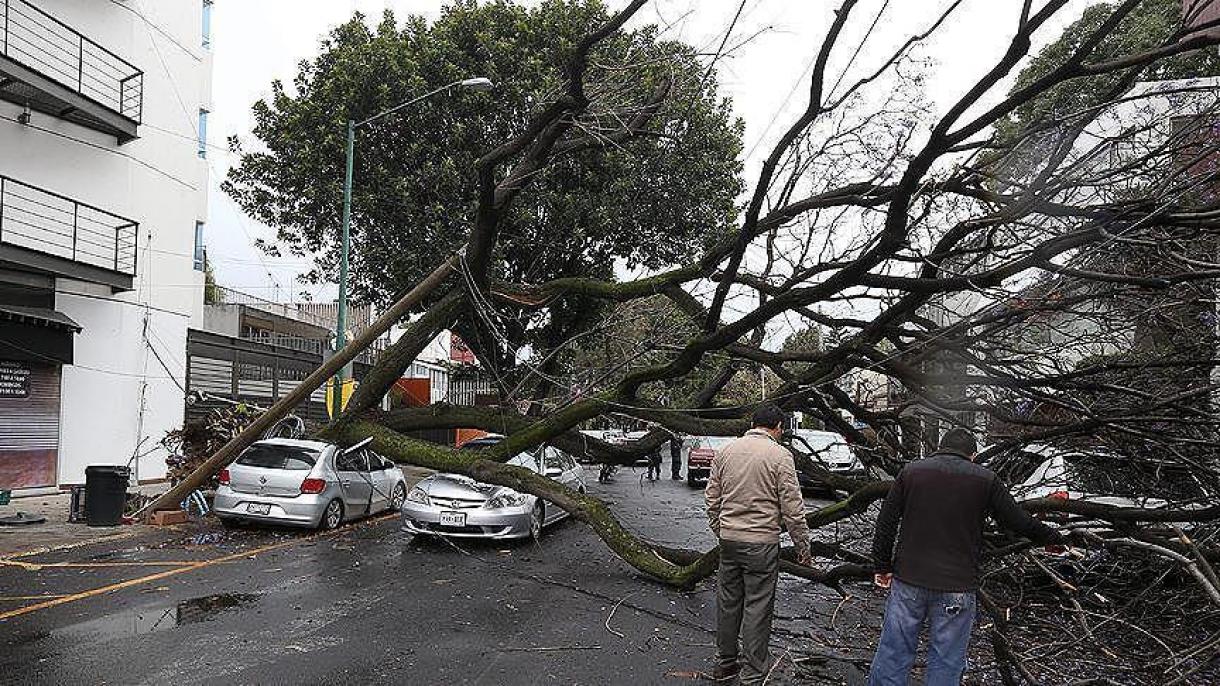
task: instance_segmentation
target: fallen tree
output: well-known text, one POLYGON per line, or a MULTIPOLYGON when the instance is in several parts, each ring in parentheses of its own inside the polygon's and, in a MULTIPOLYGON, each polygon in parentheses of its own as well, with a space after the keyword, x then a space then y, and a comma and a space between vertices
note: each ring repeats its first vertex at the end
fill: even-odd
MULTIPOLYGON (((522 96, 529 116, 482 130, 497 137, 468 167, 469 197, 442 199, 466 207, 459 235, 466 249, 415 298, 398 300, 378 325, 402 321, 407 333, 382 354, 345 411, 320 434, 344 444, 372 437, 377 451, 397 461, 470 476, 545 498, 583 522, 629 565, 665 583, 685 589, 714 571, 717 551, 677 551, 639 539, 601 501, 504 463, 513 456, 547 443, 627 465, 674 433, 734 435, 763 398, 813 417, 859 442, 874 478, 831 481, 848 495, 808 516, 830 567, 784 570, 833 587, 868 575, 865 516, 904 463, 925 453, 944 426, 984 429, 994 440, 983 456, 1015 486, 1039 466, 1021 447, 1044 443, 1062 451, 1102 450, 1141 482, 1130 507, 1050 497, 1024 501, 1030 511, 1058 518, 1092 548, 1134 563, 1115 578, 1154 574, 1156 589, 1181 581, 1213 603, 1218 488, 1215 281, 1219 277, 1214 121, 1220 106, 1210 83, 1143 83, 1220 39, 1187 16, 1160 33, 1140 35, 1151 0, 1125 0, 1095 14, 1022 73, 1006 96, 994 92, 1028 60, 1033 40, 1069 3, 1014 4, 1015 32, 1005 51, 942 113, 926 105, 914 49, 956 19, 961 3, 952 3, 861 75, 834 74, 831 64, 849 50, 850 26, 875 27, 885 9, 865 11, 857 0, 842 0, 812 58, 805 107, 770 149, 730 230, 705 234, 683 225, 694 253, 630 278, 567 258, 597 244, 568 213, 553 245, 538 239, 536 221, 581 189, 564 185, 564 169, 577 175, 615 155, 655 164, 658 157, 698 166, 700 150, 681 147, 694 113, 708 116, 718 52, 692 72, 690 50, 661 45, 624 28, 646 2, 635 0, 611 15, 597 3, 549 3, 517 17, 524 24, 574 18, 545 88, 522 96), (501 403, 496 408, 435 407, 384 413, 376 405, 429 340, 448 328, 460 332, 494 378, 501 403), (408 438, 408 430, 474 426, 506 434, 504 442, 477 452, 462 452, 408 438), (581 436, 579 428, 606 416, 626 417, 655 429, 633 446, 612 446, 581 436), (631 305, 650 298, 667 304, 666 316, 621 333, 631 305), (722 400, 745 373, 776 381, 764 394, 728 404, 722 400), (775 345, 778 334, 812 327, 820 333, 814 349, 775 345), (609 331, 617 338, 613 355, 586 354, 609 331), (1172 528, 1185 522, 1199 529, 1192 537, 1172 528), (1073 88, 1088 94, 1058 105, 1073 88)), ((272 150, 243 158, 225 186, 249 212, 284 220, 297 243, 325 245, 326 238, 293 227, 301 181, 282 140, 316 140, 327 160, 327 125, 306 118, 338 59, 308 65, 297 93, 260 106, 258 134, 272 150)), ((1093 631, 1077 586, 1060 578, 1021 542, 991 534, 988 547, 1002 577, 1018 559, 1023 574, 1045 577, 1078 623, 1093 631)), ((594 204, 654 206, 673 191, 646 165, 615 170, 640 174, 594 196, 594 204)), ((998 668, 1005 682, 1035 681, 999 605, 989 602, 998 668)), ((354 199, 353 222, 393 245, 385 198, 354 199)), ((356 261, 363 283, 418 268, 410 254, 381 254, 379 264, 356 261)), ((495 53, 458 47, 453 62, 503 80, 495 53)), ((382 145, 392 182, 424 183, 408 161, 393 168, 394 145, 382 145)), ((205 472, 218 470, 259 432, 252 428, 207 462, 205 472)), ((450 9, 442 23, 480 25, 489 18, 464 5, 450 9)), ((332 362, 284 400, 302 398, 334 371, 332 362)), ((327 198, 331 174, 319 174, 306 188, 309 199, 327 198)), ((349 104, 356 115, 378 106, 372 96, 349 104)), ((665 221, 706 221, 706 216, 666 216, 665 221)), ((706 170, 736 178, 733 164, 706 170)), ((395 38, 386 26, 369 46, 395 38)), ((606 219, 595 212, 582 215, 593 227, 606 219)), ((533 33, 500 36, 529 44, 533 33)))

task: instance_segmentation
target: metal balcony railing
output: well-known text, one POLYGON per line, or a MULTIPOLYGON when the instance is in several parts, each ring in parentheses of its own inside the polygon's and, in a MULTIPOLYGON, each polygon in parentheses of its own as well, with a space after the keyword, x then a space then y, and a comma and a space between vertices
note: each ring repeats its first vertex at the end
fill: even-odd
POLYGON ((297 321, 303 322, 329 330, 334 328, 334 322, 318 315, 305 308, 303 304, 278 302, 272 301, 223 286, 214 286, 211 304, 246 305, 263 311, 297 321))
POLYGON ((138 223, 107 211, 4 176, 0 176, 0 243, 130 276, 136 273, 138 223))
POLYGON ((30 69, 108 109, 136 123, 141 122, 143 98, 143 72, 136 67, 26 0, 0 0, 0 54, 30 69))

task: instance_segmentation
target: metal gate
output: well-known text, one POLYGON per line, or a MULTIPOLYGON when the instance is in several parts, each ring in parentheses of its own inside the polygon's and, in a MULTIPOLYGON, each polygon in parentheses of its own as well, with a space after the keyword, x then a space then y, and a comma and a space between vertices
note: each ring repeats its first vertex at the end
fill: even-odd
POLYGON ((34 362, 0 360, 0 490, 51 487, 57 484, 57 476, 60 418, 60 387, 61 369, 59 365, 34 362))

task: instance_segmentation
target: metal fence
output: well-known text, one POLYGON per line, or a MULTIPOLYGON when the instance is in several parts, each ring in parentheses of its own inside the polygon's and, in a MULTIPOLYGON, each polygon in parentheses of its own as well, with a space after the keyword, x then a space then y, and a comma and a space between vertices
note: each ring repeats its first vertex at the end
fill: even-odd
MULTIPOLYGON (((187 386, 188 398, 201 395, 205 400, 188 404, 186 411, 187 419, 198 419, 223 403, 208 399, 217 398, 249 402, 266 407, 285 395, 324 362, 321 354, 278 346, 191 329, 187 339, 187 386)), ((326 419, 325 386, 315 390, 308 399, 296 408, 295 412, 308 421, 322 421, 326 419)), ((359 361, 353 365, 353 375, 359 381, 370 367, 359 361)))
POLYGON ((137 123, 142 119, 143 72, 128 62, 26 0, 0 0, 0 54, 44 76, 137 123))
POLYGON ((0 176, 0 243, 6 244, 131 276, 136 273, 138 223, 134 221, 53 192, 30 185, 5 176, 0 176))

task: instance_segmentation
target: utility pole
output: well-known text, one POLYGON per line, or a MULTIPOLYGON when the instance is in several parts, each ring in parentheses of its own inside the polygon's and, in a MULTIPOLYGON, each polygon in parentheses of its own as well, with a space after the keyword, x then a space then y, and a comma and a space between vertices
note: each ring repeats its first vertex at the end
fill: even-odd
MULTIPOLYGON (((348 281, 350 230, 350 209, 353 178, 355 121, 349 119, 347 123, 346 140, 346 161, 340 243, 340 266, 335 351, 342 350, 346 343, 347 285, 348 281)), ((342 410, 343 385, 344 379, 350 376, 351 367, 350 363, 340 369, 334 378, 332 397, 333 416, 338 417, 342 410)))
MULTIPOLYGON (((452 82, 358 122, 348 119, 346 130, 346 158, 340 242, 340 269, 339 273, 335 352, 342 350, 346 343, 348 284, 350 241, 350 219, 353 178, 355 131, 359 128, 436 94, 455 88, 462 88, 485 92, 493 88, 493 83, 485 77, 475 77, 452 82)), ((337 417, 341 413, 344 381, 351 377, 351 365, 350 361, 334 375, 332 394, 333 417, 337 417)))

